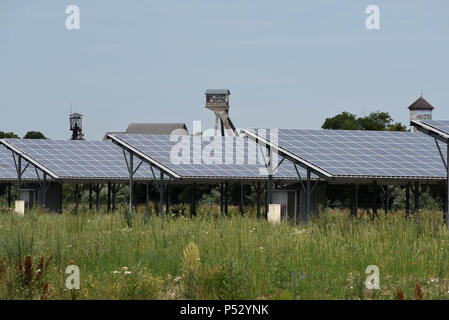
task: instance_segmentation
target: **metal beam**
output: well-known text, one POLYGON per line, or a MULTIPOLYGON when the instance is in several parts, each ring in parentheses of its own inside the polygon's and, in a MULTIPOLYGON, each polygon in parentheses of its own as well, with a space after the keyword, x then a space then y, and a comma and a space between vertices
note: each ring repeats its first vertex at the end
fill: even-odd
POLYGON ((372 220, 374 220, 374 219, 377 214, 377 186, 376 181, 373 181, 373 209, 372 207, 373 212, 372 216, 372 220))
POLYGON ((44 187, 42 188, 43 196, 43 207, 46 208, 47 208, 47 201, 46 196, 48 185, 46 185, 47 179, 47 175, 44 171, 43 176, 43 182, 42 182, 44 187))
POLYGON ((440 157, 446 170, 448 169, 447 164, 444 158, 440 147, 437 139, 434 139, 440 155, 440 157))
MULTIPOLYGON (((449 165, 446 167, 447 173, 447 178, 446 195, 446 225, 448 229, 449 227, 449 165)), ((447 163, 449 164, 449 141, 447 144, 447 163)))
POLYGON ((78 184, 75 184, 75 212, 79 211, 78 210, 79 204, 79 188, 78 184))
POLYGON ((163 205, 163 199, 164 185, 163 181, 164 175, 163 171, 160 171, 159 191, 160 195, 159 204, 159 211, 161 218, 164 218, 163 205))
POLYGON ((166 197, 166 214, 168 217, 170 210, 169 212, 170 208, 170 180, 167 181, 166 190, 167 188, 166 197))
POLYGON ((309 220, 311 213, 311 183, 310 185, 311 179, 311 173, 309 168, 307 171, 307 178, 306 183, 307 187, 306 200, 306 220, 309 220))
POLYGON ((244 194, 244 186, 242 182, 240 184, 240 212, 243 216, 244 212, 243 208, 244 194))
POLYGON ((10 209, 12 200, 11 195, 11 184, 8 184, 7 187, 7 198, 8 206, 10 209))
POLYGON ((257 219, 260 219, 261 213, 260 198, 260 194, 262 190, 260 181, 259 183, 258 181, 256 184, 256 197, 257 205, 256 203, 257 209, 256 211, 257 219))
POLYGON ((93 184, 89 183, 89 210, 92 210, 92 185, 93 184))
POLYGON ((419 200, 420 196, 419 187, 419 182, 417 181, 416 180, 415 185, 413 192, 414 190, 414 195, 415 206, 414 208, 416 214, 419 210, 419 200))
POLYGON ((111 182, 108 182, 107 185, 107 212, 109 213, 111 210, 111 182))
POLYGON ((415 127, 417 130, 435 138, 445 143, 449 143, 449 135, 446 133, 438 129, 426 124, 422 123, 421 121, 411 120, 410 125, 415 127))
POLYGON ((21 186, 22 168, 21 170, 22 162, 22 158, 19 154, 16 168, 17 170, 18 175, 18 179, 17 186, 18 184, 17 193, 17 199, 19 199, 19 193, 21 186))
POLYGON ((228 207, 228 201, 229 187, 229 183, 227 182, 225 182, 225 197, 224 195, 225 201, 225 216, 227 217, 229 216, 228 207))
POLYGON ((127 223, 128 227, 132 228, 132 222, 131 217, 132 219, 132 211, 133 203, 132 205, 133 195, 133 178, 134 170, 133 165, 134 167, 133 158, 133 153, 130 152, 129 155, 129 211, 127 217, 127 223))
POLYGON ((410 184, 411 183, 407 182, 406 189, 406 219, 409 216, 410 212, 410 184))
POLYGON ((149 183, 146 183, 146 196, 145 209, 144 220, 144 224, 146 224, 148 223, 149 213, 149 183))

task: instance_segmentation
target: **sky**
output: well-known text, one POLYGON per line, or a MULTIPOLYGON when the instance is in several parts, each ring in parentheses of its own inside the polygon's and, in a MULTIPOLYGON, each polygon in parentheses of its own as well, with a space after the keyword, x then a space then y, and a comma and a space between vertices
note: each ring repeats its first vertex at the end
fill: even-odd
POLYGON ((90 140, 102 139, 106 131, 124 131, 130 122, 185 122, 191 131, 192 121, 201 120, 203 129, 213 127, 214 114, 205 108, 205 90, 209 88, 227 88, 231 91, 230 116, 237 127, 295 128, 318 129, 326 118, 347 110, 361 116, 377 110, 389 112, 395 121, 409 123, 408 106, 422 94, 435 107, 433 119, 449 119, 449 1, 389 0, 290 1, 240 0, 121 1, 101 0, 50 0, 44 1, 0 0, 0 131, 12 131, 22 136, 29 130, 41 131, 51 139, 68 139, 70 135, 68 118, 70 111, 82 113, 85 137, 90 140), (365 25, 367 5, 378 5, 380 12, 380 30, 368 30, 365 25), (80 30, 66 29, 66 8, 76 4, 80 10, 80 30))

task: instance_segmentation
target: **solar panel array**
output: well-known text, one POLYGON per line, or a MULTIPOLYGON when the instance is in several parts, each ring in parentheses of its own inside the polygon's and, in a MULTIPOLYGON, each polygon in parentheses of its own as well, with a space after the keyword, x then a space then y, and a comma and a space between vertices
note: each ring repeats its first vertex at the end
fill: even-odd
MULTIPOLYGON (((378 131, 323 130, 278 129, 276 138, 271 130, 267 130, 269 139, 274 143, 335 176, 368 177, 378 177, 445 178, 446 172, 433 139, 421 133, 378 131)), ((120 141, 135 148, 160 165, 173 171, 183 178, 208 178, 225 179, 266 178, 265 161, 260 146, 251 140, 240 137, 165 136, 161 135, 129 134, 114 134, 120 141)), ((72 141, 60 140, 4 139, 11 144, 56 174, 63 179, 81 179, 124 180, 128 179, 128 171, 121 147, 110 141, 72 141)), ((0 179, 4 180, 17 178, 11 152, 1 146, 0 153, 0 179)), ((275 172, 274 177, 278 179, 297 179, 297 173, 292 163, 288 160, 283 162, 275 172)), ((152 179, 153 175, 148 164, 144 162, 135 175, 135 179, 152 179)), ((32 165, 24 174, 24 178, 36 178, 32 165)), ((446 156, 446 145, 440 144, 441 150, 446 156)), ((305 170, 298 167, 302 176, 305 176, 305 170)))
POLYGON ((449 121, 447 120, 421 120, 420 122, 432 127, 435 129, 447 134, 448 136, 449 134, 449 121))
MULTIPOLYGON (((183 177, 194 178, 266 178, 265 161, 258 145, 249 139, 238 137, 212 137, 208 138, 199 136, 172 136, 137 134, 113 134, 117 138, 142 152, 149 157, 159 162, 183 177)), ((297 174, 292 163, 285 160, 274 173, 274 178, 297 179, 297 174)), ((305 170, 299 167, 300 174, 305 175, 305 170)), ((278 158, 277 164, 282 159, 278 158)))
MULTIPOLYGON (((277 129, 278 132, 267 130, 267 138, 272 142, 276 142, 281 147, 310 162, 336 176, 416 177, 429 178, 446 178, 446 173, 439 152, 432 138, 420 133, 384 131, 327 130, 277 129)), ((441 143, 441 149, 444 155, 446 154, 446 147, 441 143)), ((250 131, 257 132, 254 128, 250 131)))
MULTIPOLYGON (((117 179, 126 180, 129 176, 122 149, 110 141, 86 141, 30 139, 6 139, 4 140, 17 148, 59 176, 64 179, 117 179)), ((136 179, 143 178, 153 178, 149 164, 143 163, 135 175, 136 179)), ((26 171, 34 171, 34 167, 32 167, 26 171)), ((14 178, 18 178, 13 170, 14 178)))

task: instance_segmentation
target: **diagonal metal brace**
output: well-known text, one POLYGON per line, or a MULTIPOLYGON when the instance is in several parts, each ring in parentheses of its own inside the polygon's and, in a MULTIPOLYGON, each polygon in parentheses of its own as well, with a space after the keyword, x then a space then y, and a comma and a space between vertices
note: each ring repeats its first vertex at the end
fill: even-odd
POLYGON ((435 143, 438 149, 441 159, 446 170, 447 170, 447 163, 444 159, 440 146, 436 138, 434 139, 435 141, 435 143))

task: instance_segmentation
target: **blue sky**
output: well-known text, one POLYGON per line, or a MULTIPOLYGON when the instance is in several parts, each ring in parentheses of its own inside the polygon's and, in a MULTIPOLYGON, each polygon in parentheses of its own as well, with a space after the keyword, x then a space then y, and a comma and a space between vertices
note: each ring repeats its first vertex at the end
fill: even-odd
POLYGON ((230 0, 178 1, 145 1, 61 0, 41 1, 1 0, 0 5, 0 131, 13 131, 21 135, 30 130, 38 130, 55 139, 67 139, 69 106, 73 102, 73 111, 84 114, 84 130, 87 139, 101 139, 106 131, 123 131, 130 122, 186 122, 190 129, 194 120, 201 120, 204 127, 213 127, 213 114, 204 107, 204 91, 208 88, 229 88, 231 92, 231 117, 237 127, 319 128, 326 117, 345 111, 363 115, 375 110, 388 111, 397 122, 409 123, 408 107, 424 90, 424 97, 435 106, 434 119, 449 119, 449 1, 388 0, 356 1, 261 1, 230 0), (80 30, 66 30, 65 25, 65 8, 72 3, 80 7, 80 30), (370 3, 380 7, 380 30, 366 30, 365 25, 365 9, 370 3))

